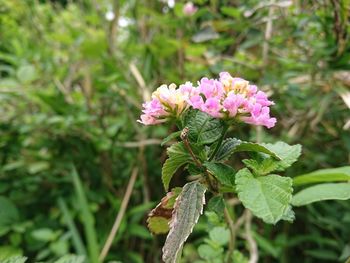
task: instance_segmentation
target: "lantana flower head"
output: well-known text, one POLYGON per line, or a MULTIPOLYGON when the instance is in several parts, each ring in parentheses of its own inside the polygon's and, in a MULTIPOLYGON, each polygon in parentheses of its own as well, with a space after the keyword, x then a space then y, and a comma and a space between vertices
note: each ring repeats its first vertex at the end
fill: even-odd
POLYGON ((165 85, 161 85, 156 91, 152 93, 152 100, 143 104, 143 113, 138 121, 139 122, 145 125, 149 125, 158 124, 166 121, 168 118, 173 117, 177 118, 190 106, 187 102, 192 94, 194 88, 190 82, 186 82, 177 89, 175 84, 165 85))
POLYGON ((169 86, 163 85, 154 92, 152 96, 152 101, 144 104, 143 114, 140 122, 147 125, 163 122, 167 117, 172 116, 178 117, 191 106, 193 108, 204 112, 215 118, 221 118, 225 120, 233 119, 245 122, 254 125, 261 125, 270 128, 274 126, 277 119, 270 116, 270 106, 274 104, 263 91, 258 90, 257 86, 249 84, 249 81, 239 78, 233 77, 227 72, 221 72, 218 79, 213 79, 203 78, 198 82, 198 86, 194 88, 191 83, 187 82, 178 88, 173 84, 169 86))

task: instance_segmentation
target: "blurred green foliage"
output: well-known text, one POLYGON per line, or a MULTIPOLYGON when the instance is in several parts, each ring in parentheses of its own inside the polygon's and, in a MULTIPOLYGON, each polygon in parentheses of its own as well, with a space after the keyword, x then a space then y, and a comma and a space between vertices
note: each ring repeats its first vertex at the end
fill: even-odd
MULTIPOLYGON (((42 261, 52 262, 69 253, 85 255, 93 262, 105 242, 120 206, 133 167, 139 166, 139 173, 128 208, 107 259, 123 262, 160 262, 162 240, 151 236, 145 226, 145 218, 150 208, 164 195, 160 177, 160 168, 166 157, 160 142, 174 127, 143 127, 136 123, 142 103, 159 84, 173 82, 177 84, 226 71, 250 80, 269 93, 276 104, 272 112, 278 119, 278 125, 272 130, 258 130, 248 127, 233 127, 229 132, 241 138, 271 142, 279 139, 303 145, 303 154, 299 162, 288 171, 292 176, 322 168, 344 166, 350 162, 350 121, 349 117, 350 51, 349 1, 257 1, 193 0, 198 10, 193 16, 185 16, 182 11, 184 3, 178 0, 173 8, 165 1, 68 0, 64 1, 26 0, 0 0, 0 252, 0 262, 11 255, 25 255, 32 262, 42 261), (72 170, 73 163, 79 173, 72 170)), ((345 201, 312 205, 296 211, 296 224, 282 223, 270 227, 256 220, 253 228, 259 248, 261 262, 341 262, 350 256, 350 203, 345 201)), ((184 250, 184 262, 210 260, 221 248, 225 240, 217 238, 217 231, 225 231, 218 221, 208 229, 204 219, 196 228, 184 250)), ((234 253, 238 262, 245 262, 246 248, 240 243, 241 250, 234 253)), ((179 173, 172 184, 179 184, 186 179, 179 173)), ((214 222, 209 213, 207 221, 214 222)))

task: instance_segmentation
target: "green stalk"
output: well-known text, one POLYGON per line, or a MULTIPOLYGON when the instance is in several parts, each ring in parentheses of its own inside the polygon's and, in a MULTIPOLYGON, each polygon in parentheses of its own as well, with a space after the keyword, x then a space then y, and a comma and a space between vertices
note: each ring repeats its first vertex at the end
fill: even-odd
POLYGON ((88 200, 87 199, 80 178, 73 164, 72 169, 72 178, 79 205, 81 209, 81 214, 83 221, 85 235, 86 235, 88 251, 90 260, 91 263, 99 263, 98 255, 99 253, 99 248, 97 240, 97 237, 94 224, 94 218, 89 208, 88 200))
POLYGON ((83 255, 87 258, 86 250, 82 240, 80 236, 76 226, 69 210, 66 203, 62 197, 58 197, 58 205, 64 217, 65 222, 68 228, 72 235, 72 240, 77 254, 79 255, 83 255))
POLYGON ((229 125, 225 124, 224 125, 223 129, 223 133, 222 135, 218 141, 216 147, 211 155, 209 159, 209 161, 212 161, 213 157, 214 158, 220 147, 226 134, 229 127, 229 125))

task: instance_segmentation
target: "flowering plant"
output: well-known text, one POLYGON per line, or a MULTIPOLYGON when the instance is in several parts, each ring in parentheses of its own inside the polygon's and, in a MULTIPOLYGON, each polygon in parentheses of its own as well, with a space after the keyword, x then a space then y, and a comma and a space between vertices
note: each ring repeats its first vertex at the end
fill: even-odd
POLYGON ((266 94, 262 91, 258 91, 257 86, 248 84, 249 82, 240 78, 235 78, 226 72, 221 72, 219 80, 214 79, 202 78, 198 84, 198 87, 194 87, 190 82, 183 83, 177 90, 175 84, 160 86, 152 95, 152 100, 143 104, 144 110, 140 122, 146 125, 151 125, 163 122, 168 118, 179 118, 181 114, 190 107, 197 109, 215 118, 220 118, 227 121, 235 119, 254 125, 262 125, 270 128, 274 126, 276 122, 276 118, 270 117, 270 111, 269 106, 275 104, 268 99, 266 94))
MULTIPOLYGON (((155 209, 150 212, 148 220, 148 228, 155 234, 161 234, 168 233, 163 250, 163 260, 167 263, 177 262, 181 253, 182 248, 202 212, 205 201, 205 192, 210 198, 207 207, 208 211, 214 212, 219 218, 224 217, 228 226, 230 234, 230 240, 225 261, 230 263, 237 254, 235 250, 235 241, 239 223, 233 224, 232 214, 224 199, 229 196, 236 196, 246 209, 255 216, 267 223, 274 224, 281 220, 293 221, 295 216, 291 206, 298 206, 324 199, 324 196, 310 197, 308 191, 313 189, 305 189, 293 197, 293 179, 280 174, 297 160, 301 153, 301 145, 289 145, 283 142, 272 143, 259 143, 243 141, 236 138, 225 138, 227 130, 233 125, 240 123, 244 123, 272 128, 276 122, 276 118, 270 116, 270 106, 274 105, 264 92, 244 79, 233 77, 228 72, 222 72, 218 79, 202 78, 195 87, 190 81, 181 85, 177 89, 175 84, 160 86, 152 95, 152 100, 143 104, 143 113, 140 118, 139 122, 145 125, 153 125, 170 121, 175 121, 179 130, 171 134, 163 141, 162 145, 166 144, 175 139, 180 139, 167 149, 168 157, 162 168, 162 179, 164 187, 168 192, 155 209), (169 188, 172 177, 182 167, 191 177, 191 181, 182 187, 169 188), (225 163, 236 152, 247 152, 249 158, 242 160, 243 167, 237 171, 232 167, 225 163)), ((316 178, 306 179, 301 176, 301 184, 308 183, 316 178)))

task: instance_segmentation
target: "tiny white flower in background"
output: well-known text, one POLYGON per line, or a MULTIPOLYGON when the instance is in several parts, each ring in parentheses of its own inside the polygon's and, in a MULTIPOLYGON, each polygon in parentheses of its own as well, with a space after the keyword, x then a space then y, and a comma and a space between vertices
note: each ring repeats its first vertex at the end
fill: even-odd
POLYGON ((168 4, 169 8, 173 8, 175 5, 175 0, 168 0, 168 4))
POLYGON ((126 27, 130 24, 130 20, 124 17, 120 17, 118 21, 118 25, 121 27, 126 27))
POLYGON ((112 21, 115 17, 115 16, 114 12, 110 10, 111 11, 108 11, 105 15, 106 20, 108 21, 112 21))

